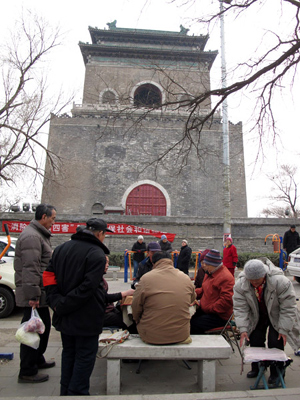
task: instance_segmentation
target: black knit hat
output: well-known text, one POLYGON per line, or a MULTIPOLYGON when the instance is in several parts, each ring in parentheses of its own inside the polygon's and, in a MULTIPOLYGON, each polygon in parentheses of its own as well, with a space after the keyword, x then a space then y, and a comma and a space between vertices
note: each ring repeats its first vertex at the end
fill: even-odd
POLYGON ((221 265, 222 263, 222 259, 220 255, 220 252, 214 249, 211 249, 205 256, 203 261, 204 261, 205 264, 210 265, 214 267, 217 267, 221 265))

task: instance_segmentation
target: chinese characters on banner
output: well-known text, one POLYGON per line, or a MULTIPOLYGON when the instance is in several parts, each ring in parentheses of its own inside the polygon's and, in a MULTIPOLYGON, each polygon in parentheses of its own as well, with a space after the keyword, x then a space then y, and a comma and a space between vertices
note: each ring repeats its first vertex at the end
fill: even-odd
MULTIPOLYGON (((174 241, 176 234, 158 231, 126 224, 108 224, 108 228, 114 232, 112 233, 107 232, 107 235, 136 235, 153 236, 160 239, 162 234, 166 235, 168 240, 172 243, 174 241)), ((60 222, 56 222, 51 229, 51 233, 56 234, 69 234, 76 233, 77 226, 85 226, 85 223, 74 223, 60 222)), ((30 222, 31 221, 2 221, 2 231, 5 232, 4 224, 7 224, 10 233, 21 233, 30 222)))

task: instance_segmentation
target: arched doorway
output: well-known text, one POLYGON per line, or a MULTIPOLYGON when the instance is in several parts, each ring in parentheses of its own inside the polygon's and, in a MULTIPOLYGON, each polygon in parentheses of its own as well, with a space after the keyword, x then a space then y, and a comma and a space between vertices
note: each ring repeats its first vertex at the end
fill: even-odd
POLYGON ((144 184, 137 186, 131 191, 127 197, 126 202, 126 215, 153 215, 166 216, 166 210, 167 208, 166 199, 162 191, 153 185, 147 184, 144 184))

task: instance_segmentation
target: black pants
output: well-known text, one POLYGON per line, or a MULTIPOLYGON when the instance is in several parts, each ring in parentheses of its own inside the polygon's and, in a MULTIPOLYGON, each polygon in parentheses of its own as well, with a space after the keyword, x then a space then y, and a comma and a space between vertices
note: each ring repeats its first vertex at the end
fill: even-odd
POLYGON ((192 316, 191 321, 191 328, 190 333, 193 334, 203 334, 207 331, 211 329, 225 326, 227 320, 221 319, 218 315, 214 314, 204 314, 201 309, 198 309, 196 313, 192 316))
MULTIPOLYGON (((270 323, 260 326, 258 325, 249 337, 251 347, 265 347, 267 329, 269 326, 268 339, 267 337, 268 348, 275 348, 279 349, 284 350, 283 339, 278 340, 279 333, 276 331, 270 323)), ((277 376, 276 367, 272 365, 270 367, 271 375, 277 376)), ((258 369, 258 363, 252 363, 252 370, 258 369)))
MULTIPOLYGON (((38 312, 45 326, 45 332, 39 335, 40 337, 40 343, 38 349, 34 349, 26 345, 20 344, 20 369, 19 376, 30 376, 34 375, 38 373, 38 366, 45 362, 44 354, 47 348, 50 333, 51 325, 51 320, 49 311, 48 307, 42 307, 37 309, 38 312)), ((21 323, 28 321, 31 316, 32 307, 24 307, 24 314, 21 323)))
POLYGON ((123 319, 121 311, 115 308, 110 312, 104 314, 104 318, 103 325, 105 327, 118 327, 124 330, 125 329, 127 328, 123 321, 123 319))
POLYGON ((75 395, 89 395, 90 377, 92 373, 94 366, 98 349, 98 341, 99 335, 87 336, 72 336, 61 333, 62 343, 63 348, 62 352, 61 373, 61 378, 60 385, 61 383, 60 396, 75 395))

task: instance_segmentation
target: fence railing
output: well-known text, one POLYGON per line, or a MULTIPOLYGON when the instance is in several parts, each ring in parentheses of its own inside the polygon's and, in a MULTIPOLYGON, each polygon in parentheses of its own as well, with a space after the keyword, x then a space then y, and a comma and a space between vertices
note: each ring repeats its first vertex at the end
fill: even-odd
MULTIPOLYGON (((131 255, 135 253, 134 251, 125 250, 124 255, 124 282, 128 282, 128 272, 129 270, 129 274, 130 280, 133 280, 133 269, 132 264, 133 264, 131 255)), ((195 280, 197 273, 198 269, 201 268, 200 256, 202 252, 203 251, 194 251, 191 253, 196 255, 195 262, 194 271, 194 275, 192 279, 195 280)), ((177 268, 177 262, 179 254, 179 251, 173 251, 169 254, 171 254, 173 263, 174 263, 174 267, 177 268)))

